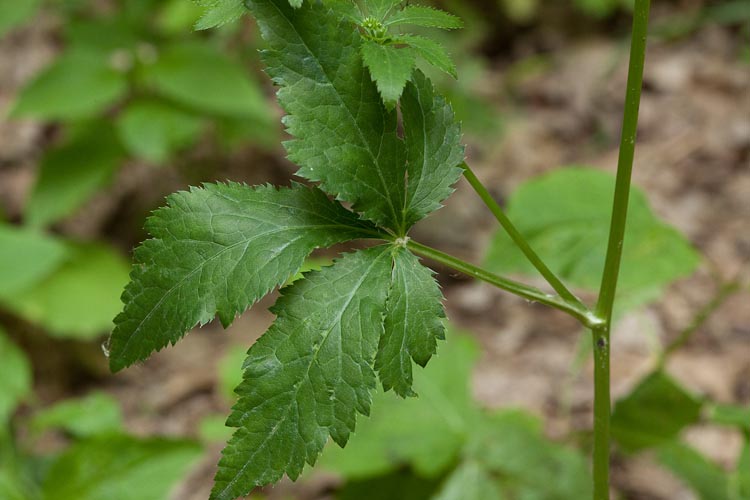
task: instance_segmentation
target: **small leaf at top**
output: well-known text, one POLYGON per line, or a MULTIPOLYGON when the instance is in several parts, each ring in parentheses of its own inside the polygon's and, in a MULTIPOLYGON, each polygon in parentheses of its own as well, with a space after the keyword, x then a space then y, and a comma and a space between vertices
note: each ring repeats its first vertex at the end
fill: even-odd
POLYGON ((243 0, 197 0, 198 3, 206 9, 203 15, 197 22, 195 28, 201 30, 218 27, 235 21, 241 17, 246 11, 243 0))
POLYGON ((249 0, 248 4, 261 29, 264 38, 270 47, 264 54, 268 74, 281 88, 278 93, 279 102, 288 114, 284 119, 287 131, 295 138, 285 144, 291 160, 301 166, 298 174, 314 182, 320 182, 321 188, 339 199, 353 203, 353 208, 365 217, 400 234, 407 228, 402 228, 406 169, 403 142, 397 137, 397 112, 385 109, 376 87, 362 62, 360 50, 361 38, 349 21, 337 18, 324 6, 316 2, 305 3, 300 9, 292 9, 285 0, 249 0))
POLYGON ((396 393, 403 397, 416 395, 412 389, 412 360, 424 367, 437 350, 437 341, 445 338, 442 320, 446 316, 441 303, 442 294, 431 270, 423 266, 417 257, 407 250, 400 248, 394 250, 392 275, 385 319, 385 328, 376 358, 375 367, 385 390, 393 389, 396 393))
POLYGON ((364 5, 368 15, 381 20, 385 18, 390 13, 400 4, 404 1, 402 0, 364 0, 364 5))
POLYGON ((170 195, 167 207, 159 210, 148 220, 147 229, 153 237, 136 250, 131 282, 123 294, 124 310, 115 320, 115 327, 110 340, 110 367, 117 371, 180 339, 192 327, 206 323, 218 315, 225 326, 274 287, 285 283, 300 267, 313 249, 373 234, 371 228, 337 203, 331 201, 319 190, 300 186, 278 189, 271 187, 252 188, 238 184, 208 184, 203 188, 170 195))
POLYGON ((444 11, 430 7, 422 6, 408 6, 388 17, 383 23, 388 26, 407 25, 448 29, 457 29, 463 27, 463 23, 460 18, 444 11))
POLYGON ((387 109, 393 109, 401 96, 416 64, 416 56, 414 50, 409 47, 400 48, 389 44, 382 44, 368 40, 363 42, 361 49, 364 63, 369 70, 372 78, 376 83, 387 109))
POLYGON ((416 50, 419 55, 428 63, 443 71, 453 77, 457 79, 457 70, 455 65, 447 51, 441 44, 429 38, 415 35, 399 35, 394 38, 393 42, 406 44, 416 50))
POLYGON ((357 413, 368 415, 376 379, 372 363, 382 331, 391 265, 391 246, 381 246, 346 255, 332 266, 306 274, 305 278, 282 290, 282 295, 272 310, 278 315, 272 327, 251 347, 244 365, 244 379, 236 391, 239 397, 227 424, 238 429, 223 452, 211 500, 231 500, 249 493, 254 487, 278 481, 284 473, 296 480, 306 463, 314 464, 329 437, 343 447, 354 430, 357 413))

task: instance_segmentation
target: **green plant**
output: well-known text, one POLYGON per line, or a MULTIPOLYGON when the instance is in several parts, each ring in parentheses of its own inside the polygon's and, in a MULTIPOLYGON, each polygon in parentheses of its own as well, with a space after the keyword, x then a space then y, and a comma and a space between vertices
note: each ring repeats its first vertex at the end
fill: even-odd
MULTIPOLYGON (((279 101, 288 114, 284 122, 293 139, 286 144, 290 159, 301 166, 298 174, 318 187, 295 184, 288 188, 250 187, 238 184, 209 184, 170 196, 168 204, 149 219, 147 228, 153 237, 136 250, 131 282, 123 293, 124 311, 116 319, 110 342, 110 366, 115 372, 175 343, 192 328, 218 318, 228 326, 237 315, 295 274, 312 250, 355 239, 379 240, 386 243, 345 255, 332 264, 281 289, 281 296, 272 310, 278 316, 272 327, 249 351, 237 393, 240 396, 227 423, 237 429, 224 450, 211 498, 229 500, 287 475, 295 480, 307 463, 314 464, 329 437, 343 447, 353 432, 357 414, 369 415, 377 379, 400 396, 414 396, 412 361, 425 366, 443 337, 441 294, 430 270, 419 262, 419 254, 532 301, 565 311, 594 333, 596 386, 593 490, 597 500, 609 498, 609 457, 610 457, 609 339, 630 199, 630 186, 646 41, 649 0, 637 0, 619 165, 597 306, 591 310, 562 281, 533 249, 463 160, 460 132, 450 107, 420 71, 411 71, 411 58, 402 66, 403 56, 368 59, 366 48, 372 43, 388 44, 389 33, 380 29, 389 17, 405 16, 400 0, 372 0, 355 3, 375 21, 360 22, 351 3, 250 0, 247 3, 269 47, 263 54, 268 73, 279 87, 279 101), (411 226, 439 208, 462 173, 492 211, 522 253, 549 283, 556 295, 498 275, 416 242, 408 236, 411 226), (401 93, 398 83, 409 65, 408 79, 401 93)), ((220 24, 222 19, 235 18, 241 10, 237 0, 211 1, 208 24, 220 24)), ((414 47, 400 42, 388 48, 397 53, 414 47)), ((462 472, 470 476, 482 473, 474 463, 462 472)))
POLYGON ((191 441, 160 438, 142 439, 124 432, 119 405, 109 395, 94 393, 80 399, 67 400, 48 408, 39 410, 27 421, 23 432, 16 432, 16 428, 25 426, 10 419, 19 403, 31 399, 31 367, 23 352, 0 329, 0 410, 0 498, 7 500, 97 500, 105 499, 140 500, 162 500, 201 454, 201 448, 191 441), (45 432, 56 432, 68 442, 58 451, 42 453, 35 451, 34 442, 45 432))
MULTIPOLYGON (((275 139, 271 115, 259 83, 226 48, 232 40, 228 35, 202 36, 191 32, 191 27, 200 14, 200 8, 182 0, 163 2, 148 0, 116 2, 113 9, 103 11, 89 0, 79 2, 46 2, 45 9, 64 18, 64 51, 20 91, 10 110, 10 117, 40 120, 61 125, 57 140, 41 157, 37 179, 25 208, 24 221, 28 226, 44 228, 74 213, 91 197, 110 182, 121 165, 131 158, 154 165, 163 165, 175 161, 212 130, 220 130, 224 141, 232 132, 243 139, 262 144, 275 139)), ((13 18, 20 20, 35 13, 34 2, 2 2, 16 13, 13 18)))

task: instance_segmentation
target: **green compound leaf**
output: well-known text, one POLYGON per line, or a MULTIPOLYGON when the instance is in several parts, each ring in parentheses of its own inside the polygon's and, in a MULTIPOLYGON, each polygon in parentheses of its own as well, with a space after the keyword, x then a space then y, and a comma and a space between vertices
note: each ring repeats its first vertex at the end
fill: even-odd
POLYGON ((702 403, 675 382, 672 378, 661 372, 655 372, 644 380, 626 397, 617 402, 614 408, 611 425, 613 437, 625 451, 632 452, 661 445, 674 439, 686 426, 696 423, 700 417, 702 403))
POLYGON ((356 414, 369 415, 372 393, 377 383, 372 363, 383 328, 383 316, 390 283, 391 263, 391 247, 373 248, 344 256, 331 267, 307 274, 305 278, 284 289, 273 310, 278 316, 274 324, 249 351, 244 367, 244 379, 238 388, 239 399, 227 424, 238 429, 223 452, 211 500, 232 500, 257 486, 275 482, 285 473, 296 480, 306 463, 314 464, 329 437, 344 447, 355 427, 356 414))
POLYGON ((444 11, 429 7, 421 6, 408 6, 403 9, 393 14, 384 21, 384 24, 388 26, 409 25, 447 29, 457 29, 463 27, 463 23, 460 18, 444 11))
POLYGON ((362 64, 360 52, 360 36, 347 21, 336 20, 323 5, 309 3, 297 10, 292 9, 285 0, 249 0, 249 6, 270 48, 264 55, 269 75, 280 88, 278 95, 282 107, 289 113, 284 122, 294 139, 286 143, 290 159, 302 167, 298 174, 312 181, 319 182, 325 191, 354 204, 353 208, 369 219, 402 233, 405 166, 403 142, 397 137, 397 117, 395 111, 387 111, 370 76, 362 64))
POLYGON ((413 81, 408 84, 401 102, 408 162, 408 176, 406 200, 405 227, 409 227, 432 212, 442 207, 441 202, 452 194, 454 185, 463 173, 459 166, 464 160, 465 152, 461 141, 461 132, 459 124, 455 121, 453 111, 443 98, 436 93, 432 84, 420 71, 414 73, 413 81))
POLYGON ((130 104, 118 118, 117 125, 119 136, 123 143, 134 156, 157 164, 162 164, 168 161, 175 153, 193 144, 198 137, 203 127, 203 121, 197 116, 160 102, 141 101, 130 104))
POLYGON ((413 48, 425 61, 453 77, 457 79, 457 70, 455 65, 446 49, 439 43, 429 38, 415 35, 397 35, 392 42, 405 44, 413 48))
POLYGON ((124 158, 125 154, 111 126, 102 122, 96 122, 75 133, 66 143, 45 153, 40 163, 38 176, 26 207, 25 222, 34 227, 45 227, 73 214, 104 186, 108 184, 124 158))
POLYGON ((200 447, 190 442, 161 439, 142 440, 120 434, 108 434, 82 441, 67 449, 52 463, 43 485, 43 500, 97 500, 106 499, 129 500, 162 500, 169 497, 169 491, 185 474, 202 454, 200 447))
POLYGON ((47 120, 68 120, 88 118, 98 115, 125 95, 128 87, 125 75, 112 67, 109 52, 93 50, 69 50, 40 74, 27 86, 22 91, 11 111, 12 117, 28 117, 47 120))
POLYGON ((364 63, 369 70, 372 78, 375 82, 385 104, 388 109, 394 109, 397 102, 403 92, 404 88, 416 65, 416 52, 409 47, 401 48, 391 45, 385 45, 369 40, 362 42, 361 50, 364 63))
MULTIPOLYGON (((588 168, 564 168, 530 181, 518 189, 510 198, 507 212, 518 228, 552 270, 575 286, 593 290, 598 288, 605 259, 615 178, 607 173, 588 168)), ((653 213, 644 194, 635 188, 632 192, 624 245, 621 276, 618 288, 618 310, 622 311, 653 299, 661 289, 677 279, 692 274, 699 262, 699 256, 686 239, 673 228, 660 221, 653 213)), ((533 269, 503 230, 496 234, 485 262, 492 271, 503 273, 521 272, 533 275, 533 269)))
POLYGON ((234 318, 276 286, 284 283, 297 272, 310 252, 315 248, 378 234, 337 203, 331 201, 319 190, 300 186, 278 189, 271 187, 252 188, 237 184, 208 184, 203 188, 175 194, 168 198, 168 207, 159 210, 148 220, 147 229, 153 237, 136 250, 131 282, 123 293, 124 310, 116 319, 110 345, 112 370, 117 371, 178 340, 194 326, 207 323, 217 314, 226 327, 234 318))
POLYGON ((384 388, 387 392, 390 388, 403 397, 416 395, 412 389, 412 360, 424 367, 437 350, 437 340, 445 339, 444 326, 441 319, 446 317, 441 302, 443 297, 430 269, 421 265, 418 258, 405 249, 394 250, 391 284, 385 318, 385 330, 381 339, 375 365, 384 388))

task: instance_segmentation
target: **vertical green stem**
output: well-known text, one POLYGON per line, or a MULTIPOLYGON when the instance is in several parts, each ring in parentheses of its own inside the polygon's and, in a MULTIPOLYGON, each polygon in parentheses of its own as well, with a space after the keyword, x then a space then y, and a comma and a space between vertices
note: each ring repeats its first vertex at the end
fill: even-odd
POLYGON ((599 298, 595 312, 598 317, 604 319, 604 326, 592 329, 595 363, 594 444, 593 468, 595 500, 609 500, 610 436, 610 352, 610 338, 613 310, 621 262, 629 200, 643 76, 650 5, 650 0, 635 0, 628 80, 621 140, 619 154, 615 193, 607 253, 599 298))
POLYGON ((492 213, 503 228, 530 262, 540 273, 561 298, 573 306, 583 309, 587 308, 565 285, 543 261, 513 224, 500 206, 466 163, 463 163, 464 176, 472 187, 492 213))

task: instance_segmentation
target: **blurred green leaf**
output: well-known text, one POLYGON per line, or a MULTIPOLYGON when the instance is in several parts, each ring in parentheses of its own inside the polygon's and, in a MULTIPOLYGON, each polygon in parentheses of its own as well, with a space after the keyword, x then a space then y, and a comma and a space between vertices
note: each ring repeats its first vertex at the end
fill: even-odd
POLYGON ((235 429, 226 425, 226 416, 222 414, 208 415, 202 419, 199 425, 199 435, 202 441, 208 443, 224 443, 230 439, 235 429))
POLYGON ((540 0, 500 0, 504 8, 506 14, 513 22, 524 24, 532 20, 538 13, 540 0))
POLYGON ((19 480, 10 469, 4 467, 0 467, 0 497, 4 500, 30 500, 29 496, 25 492, 19 480))
POLYGON ((26 223, 34 227, 42 227, 53 223, 73 213, 101 188, 109 182, 124 156, 122 149, 111 127, 104 123, 96 123, 76 134, 65 144, 46 153, 40 163, 38 177, 26 206, 26 223))
POLYGON ((247 357, 247 348, 239 346, 232 346, 224 356, 219 363, 219 379, 221 394, 227 398, 230 402, 234 402, 238 398, 234 390, 242 382, 243 366, 244 362, 247 357))
POLYGON ((746 434, 745 437, 745 442, 737 465, 736 476, 737 487, 740 500, 750 500, 750 435, 746 434))
POLYGON ((328 447, 321 458, 320 463, 323 468, 340 473, 347 478, 363 478, 376 476, 409 464, 420 476, 431 477, 438 475, 456 460, 478 414, 469 386, 471 370, 477 355, 477 345, 468 338, 454 334, 448 336, 448 342, 425 369, 416 371, 414 375, 414 388, 420 397, 403 400, 391 392, 387 393, 380 391, 374 397, 371 417, 358 422, 357 431, 352 437, 345 450, 332 446, 328 447))
POLYGON ((467 454, 473 459, 482 463, 486 470, 508 479, 507 490, 511 498, 557 500, 591 497, 591 481, 587 461, 578 451, 549 440, 543 435, 542 422, 537 418, 525 412, 516 410, 506 410, 486 417, 472 430, 471 441, 467 454))
POLYGON ((29 20, 35 13, 42 0, 0 0, 0 36, 2 36, 11 29, 29 20))
POLYGON ((438 493, 438 494, 431 498, 435 500, 501 500, 505 497, 499 487, 496 480, 491 474, 479 461, 467 461, 462 464, 448 477, 438 493))
POLYGON ((681 443, 674 442, 661 447, 658 451, 658 460, 677 477, 696 492, 702 500, 729 500, 729 486, 728 477, 722 469, 695 450, 681 443))
POLYGON ((164 33, 170 35, 176 35, 182 33, 190 32, 194 27, 203 14, 203 10, 200 5, 195 2, 180 0, 167 0, 159 12, 156 22, 159 29, 164 33))
POLYGON ((17 314, 44 327, 53 336, 84 339, 96 337, 112 328, 112 319, 122 307, 119 298, 128 280, 129 265, 124 258, 111 248, 94 244, 70 244, 70 258, 55 272, 32 288, 3 298, 2 302, 5 307, 17 314))
POLYGON ((82 438, 115 432, 122 429, 122 414, 118 402, 110 395, 100 392, 95 392, 82 398, 65 400, 50 407, 36 413, 30 421, 30 427, 37 432, 41 432, 53 429, 60 429, 78 438, 82 438))
POLYGON ((0 223, 0 299, 7 297, 32 286, 54 271, 63 261, 66 257, 68 252, 65 246, 57 240, 32 230, 19 228, 9 225, 0 223))
POLYGON ((165 163, 177 152, 195 142, 202 130, 202 121, 199 117, 185 112, 163 103, 142 101, 130 104, 118 118, 117 127, 121 139, 132 155, 151 162, 159 164, 165 163))
POLYGON ((76 444, 64 452, 52 465, 43 485, 44 500, 164 500, 175 483, 182 478, 201 453, 200 447, 190 442, 161 439, 142 440, 127 436, 114 434, 89 439, 76 444))
POLYGON ((336 496, 337 500, 426 500, 431 498, 438 485, 438 480, 422 478, 411 473, 407 470, 401 470, 382 476, 361 480, 348 481, 336 496))
POLYGON ((687 426, 696 423, 700 417, 702 403, 689 393, 664 372, 655 372, 646 378, 627 396, 617 402, 614 408, 611 425, 612 435, 624 450, 634 452, 646 448, 659 446, 672 440, 687 426))
POLYGON ((736 427, 750 431, 750 407, 733 405, 723 405, 717 404, 710 409, 709 418, 715 423, 723 425, 736 427))
MULTIPOLYGON (((8 339, 4 331, 0 327, 0 426, 5 426, 18 404, 31 392, 32 382, 32 375, 30 363, 21 349, 8 339)), ((0 486, 0 492, 4 491, 0 486)))
POLYGON ((28 117, 47 120, 62 120, 88 118, 99 114, 114 103, 124 95, 128 87, 125 75, 114 68, 108 53, 94 50, 78 50, 67 52, 57 59, 22 90, 11 111, 12 117, 28 117))
POLYGON ((119 10, 116 16, 105 18, 80 18, 76 16, 70 16, 66 18, 65 27, 65 38, 69 52, 83 52, 95 50, 103 56, 107 57, 110 63, 120 57, 120 63, 133 63, 133 52, 146 36, 143 32, 146 23, 136 24, 129 21, 119 10))
POLYGON ((196 42, 185 42, 167 48, 160 54, 156 63, 144 69, 144 77, 159 93, 176 101, 200 111, 230 117, 244 117, 263 123, 270 123, 268 104, 258 84, 242 66, 208 44, 196 42))
MULTIPOLYGON (((607 173, 588 168, 572 167, 557 170, 523 184, 510 198, 507 214, 549 266, 572 285, 593 290, 598 288, 605 260, 615 179, 607 173)), ((677 279, 691 274, 699 263, 699 256, 687 240, 674 229, 658 220, 651 210, 644 194, 636 188, 632 190, 618 294, 617 308, 621 311, 655 298, 657 292, 677 279)), ((516 272, 534 274, 534 270, 504 231, 497 231, 485 262, 491 270, 504 274, 516 272)))

